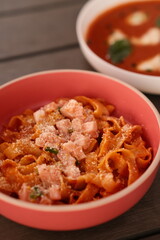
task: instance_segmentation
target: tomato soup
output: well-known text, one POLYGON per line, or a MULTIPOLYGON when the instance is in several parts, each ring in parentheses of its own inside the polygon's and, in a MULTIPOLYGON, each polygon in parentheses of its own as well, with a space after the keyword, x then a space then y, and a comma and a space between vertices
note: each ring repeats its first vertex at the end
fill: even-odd
POLYGON ((150 75, 160 76, 160 0, 154 1, 146 1, 134 2, 120 5, 104 12, 95 19, 90 25, 86 35, 86 40, 88 45, 93 52, 101 58, 106 61, 121 68, 134 72, 150 75))

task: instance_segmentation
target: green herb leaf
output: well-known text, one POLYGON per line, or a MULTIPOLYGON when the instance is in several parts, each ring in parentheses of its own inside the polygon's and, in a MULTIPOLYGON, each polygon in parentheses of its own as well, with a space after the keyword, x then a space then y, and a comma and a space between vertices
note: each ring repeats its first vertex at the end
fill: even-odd
POLYGON ((160 28, 160 15, 156 20, 156 26, 160 28))
POLYGON ((120 63, 131 53, 132 49, 131 43, 126 39, 122 40, 119 40, 117 41, 109 47, 109 57, 114 64, 120 63))
POLYGON ((45 151, 47 151, 51 153, 58 154, 58 152, 59 152, 57 148, 52 148, 49 147, 45 148, 45 151))
POLYGON ((43 194, 43 193, 39 188, 38 186, 34 186, 31 193, 30 194, 30 198, 32 199, 36 199, 42 196, 43 194))

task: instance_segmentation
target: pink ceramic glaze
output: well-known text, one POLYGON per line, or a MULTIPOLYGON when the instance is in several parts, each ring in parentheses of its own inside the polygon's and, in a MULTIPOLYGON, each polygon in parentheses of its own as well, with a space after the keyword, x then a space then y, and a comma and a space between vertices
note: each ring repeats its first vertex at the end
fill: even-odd
POLYGON ((76 70, 61 70, 57 71, 52 71, 42 72, 22 77, 0 87, 0 127, 4 123, 13 115, 20 113, 27 108, 31 108, 35 109, 59 97, 72 97, 78 95, 85 95, 91 97, 104 98, 107 102, 115 105, 117 110, 116 115, 122 115, 130 122, 143 125, 145 137, 153 149, 154 159, 151 165, 139 179, 127 188, 109 197, 96 201, 77 205, 59 206, 44 206, 25 202, 10 197, 0 193, 0 213, 6 217, 12 220, 25 225, 37 228, 51 230, 69 230, 86 228, 100 224, 110 220, 118 216, 126 211, 138 202, 144 195, 151 185, 158 169, 160 157, 160 127, 159 114, 153 105, 142 93, 130 86, 117 80, 111 78, 104 75, 92 72, 76 70))

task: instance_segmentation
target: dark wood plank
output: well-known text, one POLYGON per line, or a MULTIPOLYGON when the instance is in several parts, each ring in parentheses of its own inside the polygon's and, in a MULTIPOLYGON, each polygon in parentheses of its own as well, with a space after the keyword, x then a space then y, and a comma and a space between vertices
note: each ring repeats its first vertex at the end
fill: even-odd
MULTIPOLYGON (((55 69, 79 69, 90 70, 94 71, 94 70, 87 62, 84 58, 77 44, 74 45, 71 45, 71 47, 61 48, 57 51, 53 50, 48 52, 26 57, 0 63, 0 71, 1 75, 0 80, 0 84, 2 84, 15 78, 19 77, 23 75, 28 74, 35 72, 40 71, 55 69)), ((146 94, 146 95, 152 102, 160 112, 160 96, 158 95, 154 95, 146 94)))
POLYGON ((40 11, 30 12, 24 13, 23 15, 19 15, 11 16, 0 18, 0 37, 1 35, 0 44, 0 60, 1 60, 15 56, 23 55, 46 50, 51 50, 63 46, 70 44, 76 43, 77 39, 75 30, 75 26, 77 15, 79 11, 82 6, 82 2, 75 2, 75 4, 70 5, 70 4, 60 8, 48 8, 43 11, 43 7, 40 11))
MULTIPOLYGON (((44 6, 50 4, 67 4, 75 1, 73 0, 26 0, 28 1, 24 0, 1 0, 1 2, 0 13, 6 11, 4 12, 9 11, 20 10, 26 8, 31 8, 39 6, 44 6)), ((79 2, 84 0, 78 0, 79 2)))
POLYGON ((90 66, 85 60, 78 46, 75 46, 75 47, 67 49, 62 49, 62 51, 55 52, 55 51, 49 53, 37 55, 31 57, 19 59, 11 61, 3 62, 0 63, 0 71, 1 75, 0 80, 0 84, 2 84, 15 78, 19 77, 23 75, 28 74, 35 72, 40 71, 55 69, 78 69, 93 70, 90 66))
POLYGON ((151 94, 146 94, 147 97, 153 102, 155 106, 159 111, 160 113, 160 94, 158 95, 159 94, 155 95, 151 94))
POLYGON ((140 238, 140 240, 160 240, 160 234, 154 234, 156 235, 146 237, 144 238, 140 238))
POLYGON ((12 10, 24 8, 29 7, 41 5, 43 6, 45 4, 52 3, 63 2, 68 0, 44 0, 46 1, 42 0, 26 0, 28 1, 24 0, 3 0, 2 2, 1 0, 1 5, 0 12, 5 11, 12 11, 12 10))

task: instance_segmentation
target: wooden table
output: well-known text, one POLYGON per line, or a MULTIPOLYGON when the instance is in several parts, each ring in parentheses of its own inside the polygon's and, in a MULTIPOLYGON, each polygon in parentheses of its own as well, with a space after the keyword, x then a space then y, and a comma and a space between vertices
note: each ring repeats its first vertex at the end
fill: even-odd
MULTIPOLYGON (((75 24, 77 15, 80 9, 87 0, 0 0, 0 85, 17 77, 34 72, 38 71, 54 69, 78 69, 93 70, 83 57, 78 44, 75 31, 75 24)), ((148 192, 138 204, 121 216, 109 222, 96 227, 83 230, 65 232, 47 231, 39 230, 20 225, 9 220, 0 215, 0 240, 48 240, 52 239, 67 240, 104 240, 115 240, 120 239, 124 240, 131 239, 156 240, 160 240, 160 170, 152 186, 148 192)), ((145 95, 150 99, 160 112, 160 95, 145 95)))

